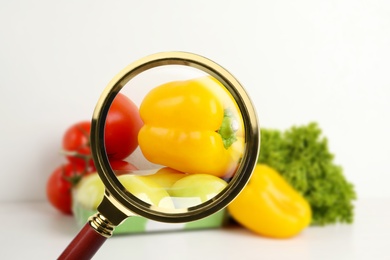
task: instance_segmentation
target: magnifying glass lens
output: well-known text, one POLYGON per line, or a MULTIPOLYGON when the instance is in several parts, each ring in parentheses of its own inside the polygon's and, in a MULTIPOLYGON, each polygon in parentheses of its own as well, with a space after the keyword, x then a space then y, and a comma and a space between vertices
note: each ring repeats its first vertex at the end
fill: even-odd
POLYGON ((103 92, 95 107, 91 127, 91 150, 96 168, 105 188, 104 198, 97 208, 98 212, 90 217, 88 222, 61 255, 59 259, 90 259, 107 238, 113 234, 114 229, 129 217, 138 216, 161 222, 176 223, 194 221, 208 216, 226 207, 239 193, 247 183, 257 162, 260 141, 259 132, 255 110, 246 92, 237 80, 226 70, 212 61, 196 54, 178 52, 155 53, 132 63, 114 77, 103 92))
POLYGON ((226 87, 214 77, 200 70, 180 65, 169 65, 147 70, 133 78, 116 95, 108 112, 105 128, 105 146, 111 168, 127 194, 146 204, 153 210, 173 214, 183 212, 212 199, 224 190, 235 175, 245 150, 245 132, 243 118, 237 103, 226 87), (112 127, 114 120, 118 121, 116 128, 112 127), (112 146, 113 139, 117 143, 112 146))

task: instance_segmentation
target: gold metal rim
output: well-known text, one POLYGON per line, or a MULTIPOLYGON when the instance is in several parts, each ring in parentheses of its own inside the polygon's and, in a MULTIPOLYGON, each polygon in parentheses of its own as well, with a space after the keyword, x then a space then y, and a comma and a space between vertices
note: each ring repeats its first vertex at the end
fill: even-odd
POLYGON ((259 128, 256 113, 253 105, 249 97, 241 85, 229 72, 219 65, 212 61, 202 56, 196 54, 184 52, 164 52, 151 55, 143 58, 127 66, 111 80, 103 92, 95 108, 92 119, 91 134, 91 148, 93 157, 98 173, 106 188, 107 197, 120 211, 129 216, 134 214, 158 221, 175 223, 193 221, 210 215, 224 208, 236 197, 246 184, 249 179, 256 164, 259 151, 260 139, 259 128), (222 83, 231 94, 236 101, 242 115, 244 123, 246 144, 245 152, 237 172, 224 191, 219 194, 211 200, 182 212, 163 212, 140 200, 133 195, 128 193, 116 177, 110 166, 108 157, 105 151, 104 140, 104 127, 107 115, 112 102, 119 91, 133 78, 146 70, 165 65, 182 65, 196 68, 214 77, 222 83))

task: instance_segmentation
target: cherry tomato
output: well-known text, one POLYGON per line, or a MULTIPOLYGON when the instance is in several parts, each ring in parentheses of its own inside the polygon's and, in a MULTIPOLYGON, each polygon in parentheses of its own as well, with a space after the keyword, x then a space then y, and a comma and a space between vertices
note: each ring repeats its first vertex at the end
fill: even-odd
POLYGON ((112 160, 114 161, 110 161, 111 168, 114 170, 115 174, 119 176, 119 175, 126 174, 130 173, 136 170, 138 170, 139 169, 132 164, 126 161, 120 160, 112 160))
POLYGON ((90 143, 90 137, 91 121, 82 121, 77 123, 76 123, 68 128, 65 133, 63 137, 62 144, 64 151, 63 151, 67 158, 69 162, 84 167, 88 166, 93 167, 93 162, 91 154, 90 143))
POLYGON ((138 108, 129 98, 122 94, 118 93, 111 105, 111 106, 107 115, 105 129, 105 145, 107 154, 110 160, 122 160, 129 156, 138 146, 138 133, 143 124, 143 123, 140 117, 138 108))
POLYGON ((72 185, 77 183, 85 173, 83 168, 78 165, 69 163, 64 165, 57 167, 51 174, 47 182, 46 191, 47 197, 51 205, 63 213, 71 215, 72 214, 71 205, 72 201, 71 196, 71 191, 72 185))

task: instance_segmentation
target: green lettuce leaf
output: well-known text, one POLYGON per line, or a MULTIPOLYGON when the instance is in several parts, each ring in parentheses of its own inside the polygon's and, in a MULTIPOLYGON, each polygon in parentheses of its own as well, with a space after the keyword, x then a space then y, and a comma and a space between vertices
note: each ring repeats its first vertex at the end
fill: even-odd
POLYGON ((283 131, 272 129, 261 129, 261 145, 259 158, 258 162, 266 164, 274 168, 299 192, 307 199, 311 206, 313 214, 312 225, 324 225, 336 223, 353 223, 354 211, 353 200, 357 199, 353 184, 347 181, 343 173, 342 167, 334 163, 334 155, 329 151, 327 139, 321 135, 321 130, 316 123, 311 123, 305 126, 293 127, 283 132, 283 131))

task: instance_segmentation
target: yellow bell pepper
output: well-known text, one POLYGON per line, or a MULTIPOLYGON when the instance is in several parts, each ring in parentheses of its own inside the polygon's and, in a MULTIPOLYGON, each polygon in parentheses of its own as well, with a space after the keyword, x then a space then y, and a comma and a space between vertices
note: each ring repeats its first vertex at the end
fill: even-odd
POLYGON ((235 220, 243 226, 256 233, 265 236, 275 238, 286 238, 291 237, 299 233, 310 224, 312 213, 309 203, 289 184, 283 178, 278 172, 266 165, 258 164, 255 169, 252 176, 247 185, 238 196, 228 207, 228 211, 235 220))
POLYGON ((139 133, 138 138, 140 148, 145 158, 154 163, 170 167, 177 170, 188 173, 203 173, 210 174, 220 177, 230 177, 234 172, 242 155, 244 145, 243 138, 237 136, 238 130, 242 131, 242 119, 231 96, 220 83, 210 77, 202 77, 190 80, 170 82, 159 86, 151 90, 145 97, 140 106, 140 114, 144 124, 139 133))

